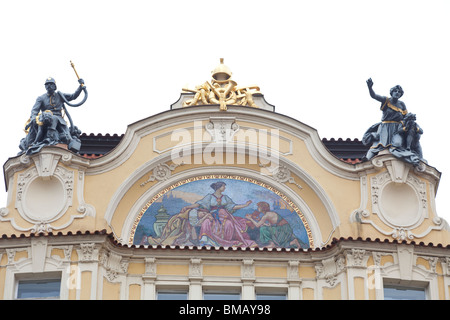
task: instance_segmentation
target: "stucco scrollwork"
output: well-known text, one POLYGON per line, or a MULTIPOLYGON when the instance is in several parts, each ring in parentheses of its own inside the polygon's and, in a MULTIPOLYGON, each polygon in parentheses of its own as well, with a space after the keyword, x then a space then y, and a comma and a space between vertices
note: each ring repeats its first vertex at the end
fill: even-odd
POLYGON ((58 228, 51 224, 51 223, 59 219, 67 210, 72 204, 73 198, 74 172, 61 167, 56 167, 51 161, 50 166, 33 167, 18 175, 17 192, 15 205, 22 218, 34 226, 30 228, 22 228, 15 226, 16 229, 21 229, 21 231, 43 232, 45 233, 58 228))
POLYGON ((157 263, 155 258, 151 257, 152 258, 145 258, 145 277, 149 277, 156 278, 156 275, 157 263))
POLYGON ((6 217, 9 213, 9 209, 5 207, 1 208, 0 209, 0 217, 6 217))
POLYGON ((291 176, 291 172, 287 166, 282 164, 279 165, 273 168, 260 163, 259 166, 264 168, 267 169, 271 176, 276 182, 281 183, 288 183, 296 185, 300 190, 304 188, 300 185, 300 184, 295 181, 294 177, 291 176))
POLYGON ((189 277, 192 278, 201 278, 202 276, 202 270, 201 259, 199 258, 191 258, 189 266, 189 277))
POLYGON ((324 279, 326 283, 328 283, 330 287, 334 287, 338 281, 338 276, 345 268, 345 258, 342 256, 335 258, 333 257, 328 259, 322 260, 323 261, 315 266, 318 279, 324 279))
POLYGON ((42 152, 31 158, 35 165, 18 174, 17 179, 15 202, 14 204, 20 216, 26 223, 22 222, 14 217, 8 209, 4 208, 1 210, 0 221, 6 222, 10 222, 14 229, 22 232, 45 233, 63 229, 70 225, 74 219, 83 217, 87 215, 95 215, 95 209, 84 202, 82 194, 84 179, 78 180, 78 212, 83 214, 72 214, 69 220, 59 226, 57 222, 69 209, 73 205, 76 179, 75 171, 60 165, 60 161, 69 161, 69 159, 63 155, 51 152, 47 153, 42 152))
POLYGON ((352 250, 348 252, 347 258, 349 262, 347 263, 350 265, 354 267, 365 267, 366 262, 368 258, 368 255, 366 254, 366 250, 362 249, 352 249, 352 250))
POLYGON ((239 130, 239 125, 235 121, 235 117, 210 117, 210 122, 205 125, 205 129, 210 135, 213 142, 218 143, 227 142, 231 142, 234 136, 239 130))
POLYGON ((299 273, 299 264, 300 264, 298 260, 290 260, 288 263, 288 272, 287 277, 289 281, 299 282, 301 281, 299 273))
POLYGON ((89 262, 97 260, 98 253, 98 249, 96 247, 95 243, 81 243, 79 249, 77 249, 78 257, 79 255, 79 260, 82 262, 89 262))
POLYGON ((245 259, 243 260, 242 273, 242 278, 248 280, 254 280, 255 278, 255 271, 254 260, 252 259, 245 259))
POLYGON ((125 259, 120 255, 112 252, 108 252, 104 251, 101 256, 100 261, 105 270, 106 279, 110 282, 114 282, 118 278, 119 274, 123 274, 127 272, 129 263, 129 259, 125 259))
POLYGON ((372 192, 372 209, 373 213, 377 214, 384 223, 393 228, 408 231, 421 224, 423 220, 427 215, 427 204, 425 183, 414 177, 408 174, 404 180, 406 183, 396 183, 391 174, 385 172, 371 178, 372 192))
POLYGON ((179 166, 184 164, 183 161, 182 163, 169 165, 165 163, 160 163, 155 166, 152 170, 152 173, 147 180, 140 184, 141 187, 143 187, 147 184, 156 180, 159 181, 164 181, 170 178, 173 170, 179 166))
MULTIPOLYGON (((437 218, 432 219, 432 225, 427 229, 419 234, 413 231, 423 224, 428 217, 428 211, 429 207, 426 183, 412 173, 405 164, 399 162, 391 161, 384 163, 388 171, 383 171, 369 179, 370 183, 368 187, 365 181, 362 185, 361 191, 363 195, 368 192, 367 201, 362 202, 361 207, 353 213, 353 221, 364 224, 369 224, 383 234, 398 240, 411 240, 424 237, 433 230, 441 230, 445 225, 445 220, 437 218), (368 204, 371 200, 372 213, 363 208, 368 204), (379 219, 374 219, 371 215, 377 215, 379 219)), ((372 161, 379 166, 383 166, 383 161, 376 159, 372 161)))

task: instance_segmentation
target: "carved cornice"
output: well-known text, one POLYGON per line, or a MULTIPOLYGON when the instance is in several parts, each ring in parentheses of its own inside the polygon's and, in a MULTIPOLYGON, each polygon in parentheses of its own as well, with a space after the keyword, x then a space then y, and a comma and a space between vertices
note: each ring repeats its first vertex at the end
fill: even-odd
POLYGON ((53 146, 46 146, 39 153, 28 156, 24 154, 11 158, 4 164, 5 180, 8 181, 16 172, 24 170, 34 164, 41 170, 40 174, 42 177, 51 176, 51 170, 55 168, 50 165, 60 162, 66 166, 82 170, 88 168, 91 161, 65 149, 53 146))

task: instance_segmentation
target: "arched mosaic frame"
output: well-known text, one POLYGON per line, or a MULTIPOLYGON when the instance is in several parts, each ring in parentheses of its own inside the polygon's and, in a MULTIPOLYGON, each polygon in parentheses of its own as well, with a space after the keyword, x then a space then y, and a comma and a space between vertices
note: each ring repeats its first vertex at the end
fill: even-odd
MULTIPOLYGON (((183 179, 172 184, 155 194, 145 204, 135 218, 130 231, 128 241, 129 245, 161 244, 166 245, 196 245, 229 246, 260 247, 269 246, 278 247, 291 247, 314 248, 314 242, 311 229, 305 216, 298 206, 288 197, 280 191, 267 183, 248 177, 237 175, 212 174, 208 175, 200 175, 183 179), (168 214, 161 211, 164 218, 158 222, 159 232, 155 230, 156 216, 155 211, 158 203, 162 203, 166 197, 178 189, 182 189, 199 181, 203 181, 203 188, 206 183, 217 181, 223 181, 235 186, 239 184, 244 185, 260 193, 259 198, 255 195, 252 201, 252 206, 246 210, 240 209, 240 213, 236 215, 241 224, 244 218, 248 228, 245 237, 254 240, 245 243, 239 242, 232 243, 219 241, 214 241, 214 237, 211 237, 211 242, 192 243, 191 240, 181 244, 179 239, 175 242, 167 242, 161 236, 164 228, 168 229, 169 219, 175 221, 169 222, 175 225, 176 213, 168 214), (259 226, 259 230, 249 231, 257 226, 244 217, 257 207, 257 202, 268 202, 260 195, 265 191, 271 198, 270 211, 279 215, 277 223, 270 225, 266 224, 259 226), (145 219, 146 213, 153 216, 153 232, 147 234, 150 238, 148 244, 141 239, 142 231, 140 227, 145 219), (280 208, 274 208, 273 204, 278 198, 284 207, 280 213, 280 208), (290 228, 292 231, 292 236, 298 240, 297 245, 292 238, 293 244, 287 239, 290 228), (260 236, 264 236, 265 241, 258 240, 258 231, 260 236), (291 211, 291 217, 287 212, 291 211)), ((192 227, 190 216, 181 214, 175 226, 181 228, 182 223, 187 228, 192 227)), ((198 199, 202 198, 208 193, 212 193, 212 189, 202 190, 203 194, 198 194, 198 199)), ((204 223, 200 226, 196 226, 197 231, 206 229, 204 225, 210 223, 204 223)), ((189 231, 183 231, 174 229, 166 232, 186 232, 186 236, 189 231)), ((263 217, 265 213, 260 213, 259 218, 263 217)), ((228 195, 226 190, 223 195, 228 195)), ((221 228, 221 223, 216 223, 221 228)), ((234 220, 230 216, 228 220, 234 220)), ((251 194, 251 190, 247 190, 251 194)))

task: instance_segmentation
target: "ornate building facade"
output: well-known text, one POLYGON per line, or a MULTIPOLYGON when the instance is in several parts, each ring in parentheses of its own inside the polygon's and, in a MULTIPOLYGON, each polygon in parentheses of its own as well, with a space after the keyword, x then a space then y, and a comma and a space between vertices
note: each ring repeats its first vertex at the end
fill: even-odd
POLYGON ((74 300, 79 299, 191 299, 279 299, 300 300, 353 299, 450 299, 450 235, 447 222, 436 215, 434 200, 441 173, 429 164, 412 165, 385 151, 367 161, 360 161, 366 149, 357 141, 322 141, 316 130, 288 116, 276 113, 256 86, 241 87, 231 79, 231 72, 222 62, 213 72, 211 80, 193 89, 184 88, 179 100, 169 110, 129 125, 124 136, 82 136, 80 154, 58 146, 45 146, 37 154, 13 156, 4 164, 5 180, 8 192, 7 204, 0 210, 0 299, 52 298, 74 300))

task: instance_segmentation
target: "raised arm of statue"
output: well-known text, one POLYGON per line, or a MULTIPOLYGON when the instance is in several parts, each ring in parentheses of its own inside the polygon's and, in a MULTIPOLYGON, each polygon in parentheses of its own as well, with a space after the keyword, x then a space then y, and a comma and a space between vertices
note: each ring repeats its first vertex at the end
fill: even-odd
POLYGON ((77 99, 83 89, 84 85, 84 83, 83 79, 80 79, 78 80, 80 84, 79 86, 73 94, 68 94, 64 93, 64 96, 67 101, 71 101, 77 99))
POLYGON ((373 82, 371 78, 369 78, 366 82, 369 90, 370 96, 374 99, 382 103, 384 103, 386 101, 386 97, 381 96, 376 94, 373 89, 373 82))
POLYGON ((61 92, 58 92, 66 104, 72 107, 78 107, 82 105, 86 101, 88 97, 88 93, 83 79, 79 79, 78 81, 80 85, 75 92, 76 93, 70 94, 65 94, 61 92), (78 103, 73 104, 68 101, 70 101, 75 99, 80 95, 81 91, 84 91, 84 98, 78 103))

